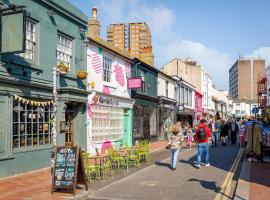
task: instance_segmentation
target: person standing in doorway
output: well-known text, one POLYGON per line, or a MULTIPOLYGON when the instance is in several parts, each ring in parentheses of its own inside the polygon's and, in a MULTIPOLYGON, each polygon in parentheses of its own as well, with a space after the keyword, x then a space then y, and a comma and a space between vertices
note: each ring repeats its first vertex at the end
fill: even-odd
POLYGON ((175 124, 171 126, 169 135, 168 136, 168 148, 170 148, 171 152, 171 169, 174 170, 176 169, 176 164, 181 145, 183 141, 183 138, 181 124, 180 122, 176 122, 175 124))
POLYGON ((195 139, 198 144, 198 150, 197 157, 197 161, 194 162, 194 166, 199 169, 201 166, 201 158, 203 151, 205 154, 205 166, 210 166, 209 159, 209 146, 208 141, 210 137, 211 139, 211 132, 208 126, 207 125, 207 121, 204 119, 203 118, 200 122, 200 124, 197 128, 195 136, 195 139))

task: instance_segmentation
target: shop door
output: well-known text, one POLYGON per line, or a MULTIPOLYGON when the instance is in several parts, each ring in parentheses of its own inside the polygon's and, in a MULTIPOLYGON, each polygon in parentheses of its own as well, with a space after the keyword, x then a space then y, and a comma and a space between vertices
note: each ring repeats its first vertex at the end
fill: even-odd
POLYGON ((74 142, 74 119, 75 113, 73 112, 66 112, 65 115, 66 124, 65 141, 65 146, 73 146, 74 142))

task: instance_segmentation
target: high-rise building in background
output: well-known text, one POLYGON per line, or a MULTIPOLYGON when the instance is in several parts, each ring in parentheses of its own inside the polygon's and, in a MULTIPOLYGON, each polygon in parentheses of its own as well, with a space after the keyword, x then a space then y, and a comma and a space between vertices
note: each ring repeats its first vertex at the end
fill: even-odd
POLYGON ((139 22, 137 23, 133 23, 123 24, 125 23, 111 24, 107 29, 107 42, 121 49, 129 51, 132 57, 136 57, 141 59, 152 66, 154 63, 154 59, 152 51, 151 39, 151 35, 150 30, 147 24, 143 22, 139 22))
POLYGON ((234 64, 229 70, 229 94, 232 99, 236 100, 253 102, 257 102, 258 100, 258 96, 257 91, 258 87, 257 83, 259 74, 261 74, 265 73, 265 60, 263 59, 238 59, 234 64))

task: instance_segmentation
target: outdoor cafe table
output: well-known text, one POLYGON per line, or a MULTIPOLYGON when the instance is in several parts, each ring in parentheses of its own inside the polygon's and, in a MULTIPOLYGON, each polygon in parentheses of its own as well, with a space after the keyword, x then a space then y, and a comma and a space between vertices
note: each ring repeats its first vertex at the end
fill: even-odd
POLYGON ((101 170, 103 179, 105 179, 104 176, 105 178, 104 166, 106 162, 108 159, 109 155, 105 154, 100 154, 102 155, 90 156, 90 159, 94 159, 95 160, 95 164, 96 166, 98 162, 99 163, 101 170))
POLYGON ((119 149, 115 152, 121 157, 124 157, 126 161, 126 170, 128 170, 128 149, 119 149))

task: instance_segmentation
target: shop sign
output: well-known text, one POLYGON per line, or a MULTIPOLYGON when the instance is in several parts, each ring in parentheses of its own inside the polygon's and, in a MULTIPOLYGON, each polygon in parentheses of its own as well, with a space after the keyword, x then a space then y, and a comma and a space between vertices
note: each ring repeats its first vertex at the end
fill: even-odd
POLYGON ((138 89, 142 87, 142 78, 140 77, 134 77, 136 78, 132 77, 134 78, 129 78, 128 81, 128 89, 138 89))
POLYGON ((20 53, 25 52, 25 43, 26 37, 25 19, 26 13, 23 9, 19 11, 1 13, 0 18, 0 53, 3 54, 9 54, 20 53))

